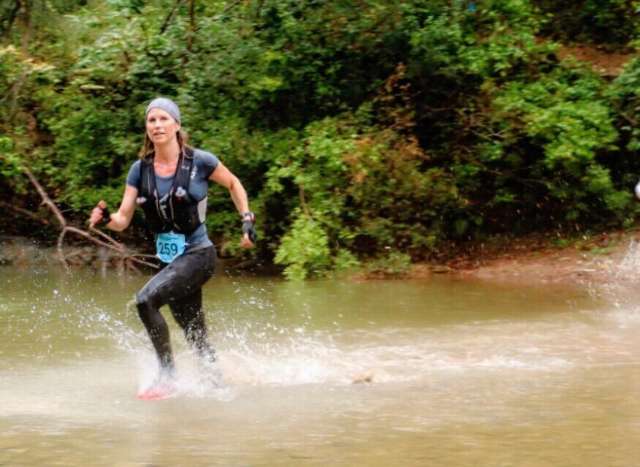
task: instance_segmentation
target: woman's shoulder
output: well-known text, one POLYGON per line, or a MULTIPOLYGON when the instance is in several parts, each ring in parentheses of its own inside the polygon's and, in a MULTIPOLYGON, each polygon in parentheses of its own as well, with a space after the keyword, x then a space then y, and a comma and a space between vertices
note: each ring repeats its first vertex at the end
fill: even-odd
POLYGON ((206 166, 211 168, 215 168, 219 163, 219 159, 213 153, 197 148, 193 148, 193 155, 195 164, 206 166))
POLYGON ((193 155, 195 159, 205 160, 209 160, 213 159, 217 160, 219 158, 212 153, 199 148, 192 148, 193 150, 193 155))
POLYGON ((141 177, 140 172, 141 174, 141 161, 142 160, 138 159, 133 162, 130 166, 127 176, 127 184, 134 186, 138 186, 141 177))

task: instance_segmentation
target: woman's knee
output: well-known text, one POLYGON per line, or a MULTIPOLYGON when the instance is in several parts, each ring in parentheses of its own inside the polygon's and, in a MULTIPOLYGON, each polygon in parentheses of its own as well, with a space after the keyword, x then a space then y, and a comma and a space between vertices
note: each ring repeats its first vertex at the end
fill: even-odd
POLYGON ((155 302, 153 295, 148 293, 144 289, 136 294, 136 307, 140 318, 147 327, 152 326, 157 326, 162 318, 161 317, 159 311, 159 307, 155 302))

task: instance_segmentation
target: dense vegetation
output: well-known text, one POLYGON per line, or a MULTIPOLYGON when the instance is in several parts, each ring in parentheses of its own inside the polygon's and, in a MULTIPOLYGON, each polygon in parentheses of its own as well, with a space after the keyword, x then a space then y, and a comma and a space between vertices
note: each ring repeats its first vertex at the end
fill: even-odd
MULTIPOLYGON (((13 0, 0 3, 0 161, 1 229, 8 233, 34 232, 34 219, 20 215, 21 208, 49 218, 20 169, 28 165, 68 216, 80 223, 101 197, 116 207, 123 190, 124 177, 142 142, 144 105, 158 94, 174 98, 182 108, 184 125, 194 145, 215 152, 244 182, 258 216, 260 240, 254 258, 283 265, 289 278, 317 275, 367 262, 370 268, 402 268, 408 261, 447 256, 461 243, 503 234, 520 235, 538 231, 580 231, 632 225, 638 213, 632 190, 639 173, 640 61, 632 58, 619 76, 601 76, 588 64, 561 57, 562 42, 575 41, 632 54, 640 43, 640 2, 619 0, 548 1, 544 0, 410 0, 399 2, 372 0, 107 0, 13 0)), ((239 221, 226 194, 218 190, 210 196, 209 228, 224 255, 236 255, 239 221)), ((37 228, 42 237, 54 232, 37 228)))

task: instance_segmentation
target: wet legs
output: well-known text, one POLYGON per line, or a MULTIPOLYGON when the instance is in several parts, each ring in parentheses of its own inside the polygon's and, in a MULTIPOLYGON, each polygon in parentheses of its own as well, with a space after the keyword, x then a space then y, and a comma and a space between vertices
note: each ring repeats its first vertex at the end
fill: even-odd
POLYGON ((211 362, 215 360, 214 352, 207 340, 207 332, 202 311, 202 285, 213 275, 215 262, 215 249, 211 247, 185 253, 165 267, 149 280, 136 296, 138 313, 149 335, 159 360, 161 372, 173 375, 175 366, 172 353, 168 326, 160 311, 161 306, 168 304, 176 320, 184 331, 188 342, 200 356, 211 362))
POLYGON ((156 353, 159 361, 161 372, 170 376, 174 374, 175 368, 171 347, 169 328, 159 309, 162 304, 156 295, 139 293, 137 297, 137 304, 138 314, 146 329, 156 353))
POLYGON ((169 305, 175 320, 183 330, 187 341, 200 358, 207 362, 212 363, 215 361, 215 352, 208 341, 208 335, 203 312, 202 311, 202 290, 200 288, 191 294, 178 300, 169 301, 169 305))

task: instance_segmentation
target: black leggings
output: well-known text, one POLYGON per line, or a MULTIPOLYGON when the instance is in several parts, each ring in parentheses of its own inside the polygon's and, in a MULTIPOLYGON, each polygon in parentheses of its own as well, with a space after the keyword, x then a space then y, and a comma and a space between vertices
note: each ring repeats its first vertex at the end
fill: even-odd
POLYGON ((187 341, 200 356, 211 362, 215 360, 214 349, 209 345, 202 306, 202 286, 214 274, 216 253, 214 246, 186 252, 161 269, 136 295, 136 303, 139 315, 149 335, 159 360, 161 371, 172 374, 174 370, 174 362, 171 348, 169 328, 159 309, 162 305, 169 305, 173 317, 183 330, 187 341))

